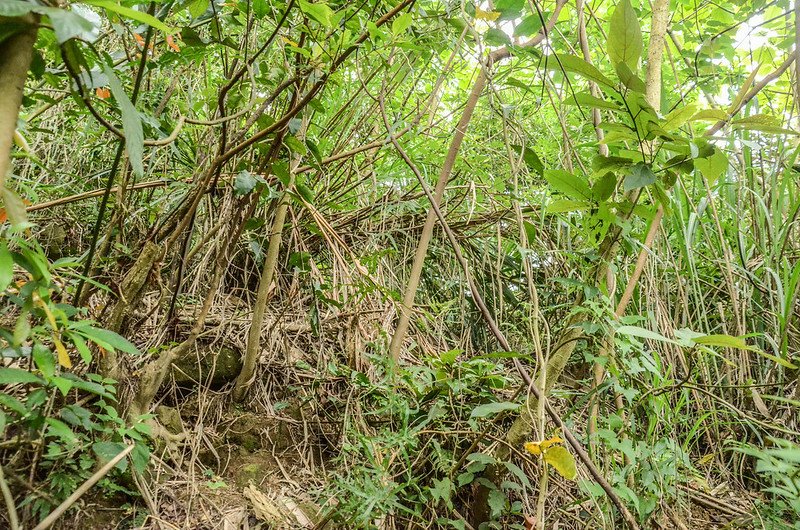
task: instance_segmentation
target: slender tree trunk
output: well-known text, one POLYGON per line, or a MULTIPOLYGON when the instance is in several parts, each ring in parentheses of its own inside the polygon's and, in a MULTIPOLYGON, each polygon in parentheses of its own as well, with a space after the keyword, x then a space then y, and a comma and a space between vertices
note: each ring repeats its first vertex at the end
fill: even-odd
POLYGON ((645 95, 648 103, 660 113, 661 107, 662 61, 666 34, 670 16, 670 0, 654 0, 652 7, 652 15, 650 37, 647 56, 646 85, 645 95))
POLYGON ((269 288, 274 277, 282 239, 282 235, 289 203, 288 186, 281 198, 273 220, 267 252, 257 290, 257 296, 248 334, 246 348, 241 371, 236 380, 233 392, 233 399, 237 402, 241 402, 252 382, 260 350, 261 340, 261 330, 268 300, 269 288))
MULTIPOLYGON (((476 78, 454 133, 453 139, 449 146, 434 192, 434 198, 438 206, 442 198, 461 146, 478 101, 487 81, 489 73, 488 69, 496 62, 511 57, 511 51, 507 46, 491 52, 476 78)), ((411 273, 405 290, 400 317, 389 348, 389 353, 393 361, 397 362, 409 324, 415 297, 436 220, 435 208, 431 207, 428 212, 425 224, 416 251, 411 273)), ((542 31, 520 46, 525 47, 533 47, 541 43, 555 24, 567 0, 558 0, 554 11, 542 31)))
POLYGON ((10 156, 19 110, 22 100, 28 70, 33 54, 33 47, 37 37, 37 19, 32 14, 16 19, 11 19, 0 17, 0 24, 12 20, 29 24, 28 28, 13 35, 0 43, 0 190, 5 184, 5 178, 10 169, 10 156))
MULTIPOLYGON (((411 272, 406 287, 401 308, 400 317, 389 348, 389 352, 394 364, 398 361, 400 353, 409 325, 415 298, 428 248, 436 221, 435 211, 430 207, 417 247, 411 272)), ((471 118, 487 79, 486 66, 483 66, 472 88, 463 112, 457 125, 435 188, 434 197, 437 204, 441 204, 442 198, 471 118)))
MULTIPOLYGON (((796 56, 800 50, 800 0, 795 0, 794 4, 795 26, 795 42, 794 51, 796 56)), ((798 112, 800 112, 800 63, 796 62, 794 66, 795 80, 795 103, 798 108, 798 112)))

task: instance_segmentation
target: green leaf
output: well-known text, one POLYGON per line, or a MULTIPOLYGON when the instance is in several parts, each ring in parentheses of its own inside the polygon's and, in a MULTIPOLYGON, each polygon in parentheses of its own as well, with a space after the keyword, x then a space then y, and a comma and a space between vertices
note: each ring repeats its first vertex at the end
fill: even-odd
POLYGON ((283 141, 288 148, 292 151, 301 155, 307 154, 308 150, 305 144, 296 137, 290 135, 285 137, 283 141))
POLYGON ((126 149, 133 172, 135 176, 140 178, 144 175, 143 160, 144 138, 142 125, 140 117, 133 104, 127 95, 120 82, 110 67, 104 64, 103 68, 104 72, 108 77, 109 87, 121 110, 126 149))
POLYGON ((542 27, 541 18, 537 12, 524 18, 520 24, 516 26, 513 33, 515 37, 527 37, 536 34, 542 27))
POLYGON ((136 444, 130 455, 130 456, 134 469, 141 473, 145 471, 149 462, 150 454, 150 450, 148 446, 143 443, 136 443, 136 444))
POLYGON ((451 496, 453 489, 453 484, 449 477, 445 477, 440 480, 438 479, 433 479, 433 486, 429 488, 431 498, 436 501, 439 500, 444 501, 449 507, 452 503, 451 496))
POLYGON ((92 326, 81 326, 77 331, 103 348, 109 348, 119 350, 128 353, 136 355, 140 354, 137 348, 125 338, 112 331, 92 326))
POLYGON ((593 108, 600 108, 620 112, 625 110, 613 102, 601 99, 590 94, 589 93, 581 92, 567 98, 564 103, 569 105, 586 106, 593 108))
POLYGON ((544 174, 544 165, 537 153, 528 147, 524 147, 519 145, 511 145, 512 149, 518 154, 522 155, 523 160, 530 169, 541 176, 544 174))
MULTIPOLYGON (((117 442, 95 442, 92 447, 93 450, 100 460, 102 465, 109 462, 126 448, 125 444, 117 442)), ((115 467, 123 471, 127 468, 127 459, 123 458, 115 467)))
POLYGON ((6 385, 11 384, 41 383, 45 382, 40 377, 25 370, 17 368, 10 368, 2 367, 0 370, 0 384, 6 385))
POLYGON ((477 406, 471 413, 470 418, 482 418, 496 414, 503 411, 519 409, 520 405, 516 403, 506 402, 495 402, 477 406))
POLYGON ((497 460, 492 456, 484 453, 476 452, 469 455, 468 454, 467 461, 479 464, 485 467, 486 465, 494 464, 497 460))
POLYGON ((715 148, 714 152, 711 156, 704 158, 698 158, 694 160, 694 166, 706 179, 711 186, 716 182, 718 178, 726 172, 728 167, 728 157, 720 150, 715 148))
POLYGON ((299 194, 304 200, 310 204, 313 204, 315 197, 313 190, 303 183, 299 181, 296 185, 296 188, 299 194))
POLYGON ((322 25, 327 28, 333 28, 333 18, 334 12, 326 3, 313 3, 303 0, 299 0, 299 5, 302 11, 308 16, 322 25))
POLYGON ((558 199, 548 203, 546 207, 546 213, 560 213, 578 211, 584 211, 589 209, 592 207, 592 203, 585 201, 577 201, 569 199, 558 199))
POLYGON ((452 365, 455 361, 459 355, 463 353, 463 350, 458 349, 454 349, 440 354, 440 359, 444 364, 448 365, 452 365))
POLYGON ((646 90, 645 84, 626 63, 619 63, 616 68, 617 75, 624 86, 635 92, 641 93, 643 94, 646 90))
POLYGON ((556 55, 553 60, 548 61, 548 69, 559 70, 563 69, 580 75, 586 79, 593 81, 607 88, 615 88, 616 84, 604 75, 594 66, 581 58, 571 55, 556 55))
POLYGON ((7 17, 17 17, 22 16, 32 11, 39 6, 23 0, 5 0, 0 3, 0 16, 7 17))
POLYGON ((55 33, 58 43, 62 44, 70 39, 91 33, 95 28, 93 24, 73 11, 57 8, 41 8, 36 11, 49 17, 55 33))
POLYGON ((656 332, 636 326, 622 326, 616 329, 616 333, 618 334, 659 341, 674 344, 678 344, 677 342, 666 337, 656 332))
POLYGON ((150 26, 163 32, 169 34, 173 33, 177 30, 169 27, 155 17, 147 13, 135 10, 131 8, 123 6, 111 0, 81 0, 81 3, 101 8, 107 11, 110 11, 122 16, 150 26))
POLYGON ((522 469, 512 462, 507 461, 503 463, 507 470, 514 475, 520 483, 531 489, 532 485, 528 477, 522 469))
POLYGON ((626 193, 632 190, 638 189, 649 185, 655 182, 656 176, 647 164, 640 162, 631 167, 630 172, 625 177, 623 183, 623 188, 626 193))
POLYGON ((68 442, 73 442, 77 440, 77 437, 70 427, 65 423, 60 420, 53 418, 47 418, 45 421, 49 428, 47 434, 51 436, 54 436, 68 442))
POLYGON ((55 373, 55 360, 51 351, 39 344, 34 344, 32 353, 33 359, 37 367, 48 380, 53 377, 55 373))
POLYGON ((411 13, 406 12, 395 19, 392 23, 391 27, 391 31, 393 35, 397 36, 405 32, 411 25, 413 21, 413 17, 411 13))
POLYGON ((0 242, 0 293, 4 292, 13 279, 13 271, 14 263, 12 255, 8 249, 6 242, 0 242))
POLYGON ((776 134, 781 134, 798 135, 800 132, 782 127, 782 123, 776 116, 764 114, 758 114, 731 121, 731 126, 736 129, 743 130, 748 130, 776 134))
POLYGON ((33 12, 49 17, 58 43, 61 44, 72 38, 80 36, 91 32, 95 29, 93 24, 73 11, 59 8, 42 6, 29 2, 21 0, 3 0, 0 3, 0 16, 7 17, 18 17, 33 12))
POLYGON ((71 389, 75 387, 74 382, 66 378, 57 376, 52 378, 51 383, 59 389, 63 396, 67 395, 71 389))
POLYGON ((662 126, 663 129, 668 132, 672 132, 677 130, 690 120, 692 117, 697 115, 696 104, 689 104, 687 105, 678 107, 669 113, 664 119, 662 126))
POLYGON ((56 378, 53 379, 64 379, 69 381, 73 387, 105 398, 113 401, 115 398, 114 394, 105 386, 91 381, 84 380, 72 373, 63 373, 62 377, 56 378))
POLYGON ((526 5, 526 0, 498 0, 494 2, 493 10, 500 13, 497 21, 512 20, 520 17, 526 5))
POLYGON ((617 178, 614 173, 609 171, 596 181, 592 187, 592 190, 595 200, 602 201, 609 199, 616 189, 617 182, 617 178))
POLYGON ((544 453, 544 460, 549 464, 563 477, 569 480, 574 480, 577 475, 576 463, 574 458, 566 448, 561 446, 556 446, 548 448, 544 453))
MULTIPOLYGON (((198 18, 206 12, 209 6, 209 0, 191 0, 186 4, 186 8, 193 19, 198 18)), ((253 3, 253 11, 258 16, 265 16, 267 12, 261 13, 258 12, 263 4, 264 8, 266 5, 263 0, 261 2, 257 1, 253 3)))
POLYGON ((698 112, 691 117, 689 121, 725 121, 729 118, 729 114, 723 110, 717 109, 706 109, 698 112))
POLYGON ((497 489, 491 489, 488 496, 487 503, 490 509, 491 515, 493 518, 497 518, 503 511, 505 507, 506 503, 506 496, 501 490, 497 489))
POLYGON ((82 337, 76 333, 69 333, 69 338, 76 348, 82 360, 87 364, 91 363, 92 357, 91 352, 82 337))
POLYGON ((544 177, 553 189, 569 197, 580 201, 591 200, 592 195, 587 183, 580 178, 564 170, 549 170, 544 172, 544 177))
POLYGON ((691 339, 694 343, 706 346, 713 346, 752 351, 787 368, 794 370, 799 368, 789 361, 765 352, 758 348, 748 345, 742 337, 733 336, 721 334, 713 334, 694 337, 691 339))
POLYGON ((510 37, 503 31, 497 28, 489 28, 484 35, 484 39, 486 43, 492 46, 502 46, 507 45, 511 43, 510 37))
POLYGON ((237 195, 245 195, 249 193, 254 189, 258 182, 257 180, 250 172, 243 170, 236 175, 234 183, 234 190, 237 195))
POLYGON ((752 350, 753 348, 747 345, 744 339, 739 337, 721 334, 714 334, 710 335, 705 335, 692 338, 692 341, 699 344, 746 350, 752 350))
POLYGON ((609 20, 609 28, 607 42, 607 52, 612 64, 615 68, 621 63, 626 64, 634 73, 638 68, 639 61, 643 48, 643 43, 640 25, 636 14, 629 0, 621 0, 617 5, 609 20))
POLYGON ((592 169, 597 173, 603 173, 610 170, 618 170, 625 169, 631 166, 633 162, 631 158, 616 156, 608 156, 596 155, 592 161, 592 169))

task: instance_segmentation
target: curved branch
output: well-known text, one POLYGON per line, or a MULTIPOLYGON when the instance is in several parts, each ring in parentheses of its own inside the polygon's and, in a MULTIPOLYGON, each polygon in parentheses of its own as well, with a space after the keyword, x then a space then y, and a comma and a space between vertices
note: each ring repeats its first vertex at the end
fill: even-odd
POLYGON ((738 113, 743 107, 763 90, 767 86, 782 75, 795 61, 798 54, 798 50, 794 50, 780 66, 775 70, 767 75, 750 89, 738 105, 729 112, 730 116, 729 120, 720 120, 705 132, 706 136, 711 136, 720 130, 729 123, 730 119, 738 113))

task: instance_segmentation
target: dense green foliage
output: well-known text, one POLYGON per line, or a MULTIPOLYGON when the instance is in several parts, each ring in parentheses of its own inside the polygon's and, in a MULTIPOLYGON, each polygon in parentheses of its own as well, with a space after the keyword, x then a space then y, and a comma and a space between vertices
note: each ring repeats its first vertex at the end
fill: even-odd
POLYGON ((785 0, 710 3, 691 0, 468 0, 153 0, 0 0, 0 134, 14 132, 0 147, 3 218, 0 248, 0 487, 7 512, 0 526, 32 527, 54 510, 62 527, 246 528, 250 514, 268 527, 333 528, 800 528, 800 183, 798 37, 800 6, 785 0), (11 97, 24 82, 21 105, 11 97))

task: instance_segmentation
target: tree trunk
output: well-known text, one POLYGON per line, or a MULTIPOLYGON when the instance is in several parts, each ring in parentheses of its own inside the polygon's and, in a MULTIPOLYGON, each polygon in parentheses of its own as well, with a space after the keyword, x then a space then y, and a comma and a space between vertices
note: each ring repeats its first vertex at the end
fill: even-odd
POLYGON ((0 188, 4 187, 6 176, 10 169, 10 155, 17 123, 18 114, 21 103, 28 70, 33 54, 33 48, 37 35, 37 20, 32 14, 15 19, 0 17, 0 25, 13 21, 28 24, 27 28, 13 35, 0 43, 0 188))

